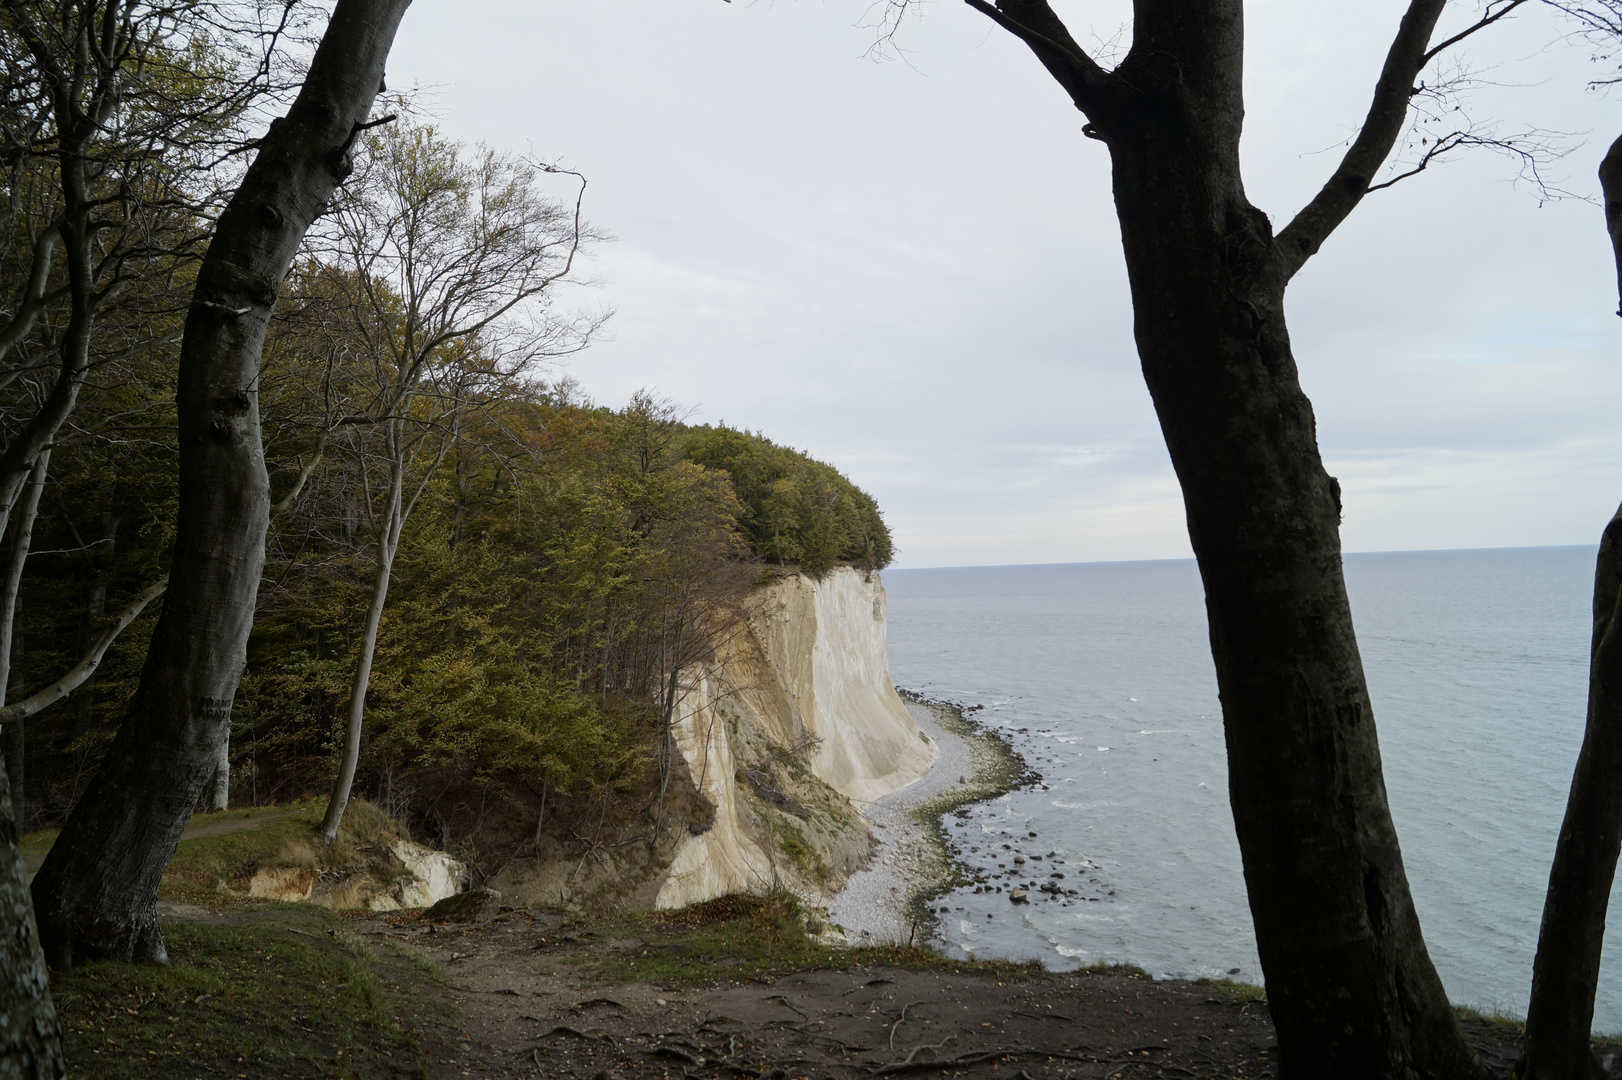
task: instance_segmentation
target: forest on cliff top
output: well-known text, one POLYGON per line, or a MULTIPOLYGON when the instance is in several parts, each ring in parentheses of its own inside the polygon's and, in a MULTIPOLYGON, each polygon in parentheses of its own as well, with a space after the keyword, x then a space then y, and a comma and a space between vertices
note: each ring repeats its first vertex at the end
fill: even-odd
MULTIPOLYGON (((588 346, 605 318, 553 300, 600 235, 583 217, 573 174, 562 175, 566 197, 542 190, 556 170, 482 147, 462 147, 408 115, 366 133, 351 177, 310 234, 283 287, 267 336, 258 398, 273 509, 246 670, 231 713, 230 755, 207 798, 214 804, 283 802, 329 790, 356 720, 355 788, 442 844, 453 842, 454 807, 545 804, 548 795, 644 784, 655 736, 676 705, 675 671, 704 658, 761 577, 791 567, 818 577, 839 563, 875 570, 891 561, 893 543, 874 500, 834 468, 745 429, 687 424, 681 407, 645 391, 618 410, 589 402, 559 364, 588 346)), ((14 444, 40 417, 62 377, 59 355, 85 334, 73 408, 30 473, 8 541, 11 629, 8 701, 22 700, 55 682, 131 615, 89 679, 44 711, 5 723, 6 761, 20 824, 39 828, 65 819, 100 763, 139 682, 160 603, 139 606, 160 591, 174 541, 179 489, 175 349, 220 177, 203 167, 132 175, 147 159, 110 147, 83 187, 123 216, 86 246, 91 289, 74 289, 75 261, 41 257, 51 223, 66 213, 60 167, 47 157, 19 157, 6 189, 11 217, 0 260, 5 281, 34 281, 31 318, 9 344, 12 376, 0 390, 0 425, 14 444)), ((207 54, 174 58, 173 78, 208 81, 207 54)), ((235 115, 220 115, 212 134, 224 137, 235 115)))

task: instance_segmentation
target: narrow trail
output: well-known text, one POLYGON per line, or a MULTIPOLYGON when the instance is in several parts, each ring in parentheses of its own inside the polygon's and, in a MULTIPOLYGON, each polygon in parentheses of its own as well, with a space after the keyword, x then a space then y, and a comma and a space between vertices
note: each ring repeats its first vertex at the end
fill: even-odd
MULTIPOLYGON (((188 825, 182 836, 182 840, 228 834, 258 827, 300 812, 300 808, 271 808, 261 812, 257 811, 238 817, 228 817, 222 820, 213 820, 217 815, 203 815, 205 820, 188 825)), ((48 848, 44 851, 25 855, 25 867, 30 879, 42 864, 48 852, 48 848)))

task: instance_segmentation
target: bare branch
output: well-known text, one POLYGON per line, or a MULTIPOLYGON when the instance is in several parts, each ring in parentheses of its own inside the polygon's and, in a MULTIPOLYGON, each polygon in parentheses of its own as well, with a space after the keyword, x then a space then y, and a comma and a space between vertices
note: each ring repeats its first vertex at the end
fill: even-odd
POLYGON ((1391 45, 1362 128, 1326 184, 1278 235, 1274 245, 1279 257, 1278 270, 1286 281, 1294 275, 1359 203, 1402 132, 1415 80, 1429 57, 1426 47, 1446 0, 1412 0, 1391 45))
POLYGON ((1477 22, 1428 50, 1424 55, 1421 68, 1440 53, 1505 17, 1517 8, 1530 0, 1505 0, 1504 6, 1493 12, 1491 2, 1487 6, 1487 10, 1477 22))
POLYGON ((70 694, 93 675, 107 650, 117 638, 140 614, 151 601, 165 592, 169 577, 165 575, 133 600, 115 616, 111 623, 88 649, 84 657, 72 669, 40 691, 23 700, 0 709, 0 725, 11 723, 32 716, 70 694))
POLYGON ((1088 111, 1100 107, 1115 89, 1115 80, 1097 64, 1073 38, 1064 24, 1045 0, 998 0, 995 6, 985 0, 964 0, 968 5, 1023 41, 1055 78, 1070 94, 1078 108, 1088 111), (1018 11, 1020 18, 1015 18, 1011 11, 1018 11))

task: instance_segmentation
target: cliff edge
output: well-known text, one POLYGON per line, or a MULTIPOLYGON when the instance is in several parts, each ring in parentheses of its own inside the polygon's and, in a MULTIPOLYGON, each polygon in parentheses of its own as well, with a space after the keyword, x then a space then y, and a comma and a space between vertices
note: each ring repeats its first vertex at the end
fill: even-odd
POLYGON ((841 567, 816 580, 797 574, 776 579, 753 594, 747 619, 710 662, 682 675, 682 696, 672 732, 695 786, 716 809, 709 829, 682 837, 656 896, 655 907, 678 907, 731 892, 756 891, 779 883, 807 895, 828 895, 867 860, 874 842, 856 807, 906 786, 928 770, 938 755, 895 692, 888 670, 884 591, 878 575, 841 567))

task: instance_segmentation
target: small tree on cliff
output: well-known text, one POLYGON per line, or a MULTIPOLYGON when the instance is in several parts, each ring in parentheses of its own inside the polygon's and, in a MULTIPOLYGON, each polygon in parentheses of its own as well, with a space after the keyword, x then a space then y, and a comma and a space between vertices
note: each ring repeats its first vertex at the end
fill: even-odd
MULTIPOLYGON (((1461 1033, 1421 935, 1384 789, 1377 736, 1341 571, 1339 486, 1322 465, 1311 404, 1302 391, 1286 325, 1283 296, 1291 280, 1368 193, 1406 126, 1424 72, 1445 49, 1505 17, 1528 0, 1493 0, 1460 32, 1432 43, 1446 0, 1411 0, 1393 36, 1362 126, 1317 194, 1280 230, 1246 198, 1239 153, 1243 116, 1243 0, 1137 0, 1129 53, 1108 71, 1080 46, 1046 0, 964 0, 1024 43, 1087 119, 1082 132, 1107 147, 1133 304, 1135 336, 1144 373, 1185 500, 1189 533, 1205 587, 1212 649, 1222 701, 1234 817, 1284 1076, 1302 1078, 1474 1078, 1486 1075, 1461 1033)), ((1426 159, 1482 138, 1461 131, 1433 146, 1426 159)), ((912 0, 888 0, 894 16, 912 0)))
POLYGON ((357 413, 346 422, 351 431, 377 433, 356 451, 373 459, 382 480, 379 490, 361 492, 373 530, 374 579, 361 633, 338 771, 322 826, 324 839, 333 842, 347 804, 359 757, 365 704, 379 628, 405 523, 453 445, 466 412, 507 397, 537 363, 583 349, 602 320, 553 312, 550 303, 552 286, 567 277, 584 242, 598 238, 580 219, 583 179, 576 197, 566 202, 541 197, 534 184, 541 169, 482 147, 471 154, 426 126, 398 125, 368 139, 366 171, 354 181, 332 215, 333 256, 321 270, 352 323, 345 329, 358 343, 357 413))

